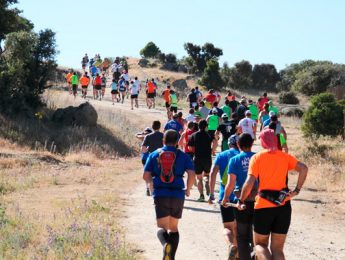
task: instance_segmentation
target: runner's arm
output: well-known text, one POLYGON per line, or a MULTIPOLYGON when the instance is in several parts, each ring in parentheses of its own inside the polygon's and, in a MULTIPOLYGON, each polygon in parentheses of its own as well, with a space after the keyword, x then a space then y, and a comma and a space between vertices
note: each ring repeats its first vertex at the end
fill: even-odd
POLYGON ((227 203, 229 199, 228 199, 231 193, 233 192, 235 185, 237 177, 235 174, 231 173, 230 173, 228 177, 228 179, 227 184, 225 188, 224 195, 222 202, 222 205, 225 206, 226 206, 225 204, 227 203))
MULTIPOLYGON (((186 196, 189 197, 191 188, 193 187, 195 179, 195 171, 193 170, 188 170, 186 171, 188 175, 187 177, 187 181, 186 196)), ((152 182, 152 177, 151 180, 152 182)))
POLYGON ((242 188, 242 191, 239 199, 242 204, 249 195, 251 191, 254 184, 255 184, 256 178, 252 175, 248 175, 246 180, 242 188))
POLYGON ((299 173, 297 183, 295 190, 290 193, 290 196, 293 197, 297 195, 301 189, 302 188, 307 176, 308 171, 308 167, 303 163, 299 161, 296 165, 295 170, 299 173))
POLYGON ((143 179, 148 183, 152 183, 152 177, 151 172, 147 171, 145 171, 143 175, 143 179))
POLYGON ((178 146, 182 148, 184 146, 185 140, 184 142, 185 132, 183 132, 178 142, 178 146))

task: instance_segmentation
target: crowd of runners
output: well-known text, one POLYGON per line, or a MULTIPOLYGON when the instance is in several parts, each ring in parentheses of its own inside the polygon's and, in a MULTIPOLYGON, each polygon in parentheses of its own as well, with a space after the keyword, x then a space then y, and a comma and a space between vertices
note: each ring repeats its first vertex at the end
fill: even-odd
POLYGON ((190 190, 195 186, 199 193, 197 202, 219 203, 228 255, 228 259, 285 259, 283 249, 291 218, 291 207, 290 200, 300 192, 306 178, 308 170, 307 166, 288 153, 287 134, 280 120, 279 110, 265 93, 257 100, 248 99, 244 96, 238 97, 230 92, 223 98, 219 92, 211 89, 204 94, 198 87, 191 89, 186 99, 189 106, 188 114, 184 116, 179 107, 181 96, 168 84, 161 93, 154 79, 148 80, 143 85, 137 77, 130 78, 125 62, 118 58, 113 63, 101 61, 99 54, 89 61, 86 54, 82 61, 83 74, 79 79, 76 72, 70 71, 66 76, 70 93, 77 97, 78 85, 82 88, 81 96, 86 98, 89 83, 93 85, 93 98, 102 100, 108 86, 112 97, 111 101, 124 103, 125 98, 131 96, 131 109, 138 108, 138 94, 145 88, 145 98, 147 109, 155 108, 157 95, 163 98, 167 117, 163 126, 161 121, 154 121, 151 127, 146 127, 143 132, 136 134, 141 143, 141 160, 144 167, 143 177, 146 183, 146 194, 153 197, 158 229, 157 236, 163 247, 163 260, 174 259, 179 242, 178 221, 181 219, 185 197, 190 195, 190 190), (290 191, 288 184, 288 173, 292 169, 299 173, 296 187, 290 191), (254 153, 251 148, 256 140, 263 148, 260 152, 254 153), (219 197, 215 198, 215 186, 219 175, 219 197), (107 81, 111 72, 111 82, 107 81))

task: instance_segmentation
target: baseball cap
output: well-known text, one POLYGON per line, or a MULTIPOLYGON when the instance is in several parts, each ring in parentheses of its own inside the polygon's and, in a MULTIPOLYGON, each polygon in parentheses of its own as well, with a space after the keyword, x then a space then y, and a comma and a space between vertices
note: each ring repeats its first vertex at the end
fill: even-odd
POLYGON ((228 145, 230 146, 234 146, 237 147, 237 143, 239 139, 238 135, 234 134, 235 135, 231 135, 228 141, 228 145))
POLYGON ((251 115, 251 111, 250 110, 246 110, 245 115, 251 115))
POLYGON ((270 111, 269 113, 269 117, 272 117, 276 115, 274 111, 270 111))
POLYGON ((228 115, 225 113, 223 113, 221 117, 222 118, 228 118, 228 115))
POLYGON ((146 127, 144 130, 145 133, 152 133, 152 129, 150 127, 146 127))

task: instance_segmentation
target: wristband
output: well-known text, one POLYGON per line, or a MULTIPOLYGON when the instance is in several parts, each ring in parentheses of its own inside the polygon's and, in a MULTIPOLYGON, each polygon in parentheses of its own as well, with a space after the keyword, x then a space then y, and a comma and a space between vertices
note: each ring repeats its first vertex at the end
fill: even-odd
POLYGON ((300 191, 300 188, 296 187, 295 186, 294 193, 295 191, 298 195, 300 191))

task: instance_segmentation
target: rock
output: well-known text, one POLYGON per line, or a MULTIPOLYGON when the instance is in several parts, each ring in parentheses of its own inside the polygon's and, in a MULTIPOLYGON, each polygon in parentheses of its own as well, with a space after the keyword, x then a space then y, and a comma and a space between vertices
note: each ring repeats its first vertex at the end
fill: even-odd
POLYGON ((146 59, 143 58, 139 60, 138 65, 141 67, 147 67, 149 63, 150 62, 146 59))
POLYGON ((89 126, 96 126, 97 124, 98 115, 96 111, 92 105, 87 102, 82 104, 78 107, 74 107, 70 106, 65 108, 59 109, 57 109, 54 113, 52 117, 52 121, 66 125, 89 126))
POLYGON ((188 87, 187 83, 185 79, 178 79, 180 80, 175 80, 172 84, 173 88, 174 86, 176 90, 180 91, 184 91, 188 89, 188 87))
POLYGON ((178 66, 177 71, 180 72, 187 73, 188 71, 188 70, 187 66, 181 64, 179 65, 178 66))
POLYGON ((164 70, 173 71, 177 71, 178 69, 178 67, 176 63, 164 63, 163 66, 160 67, 160 69, 164 70))
POLYGON ((289 117, 295 116, 301 118, 303 116, 304 112, 301 108, 297 107, 285 107, 281 110, 281 114, 289 117))

